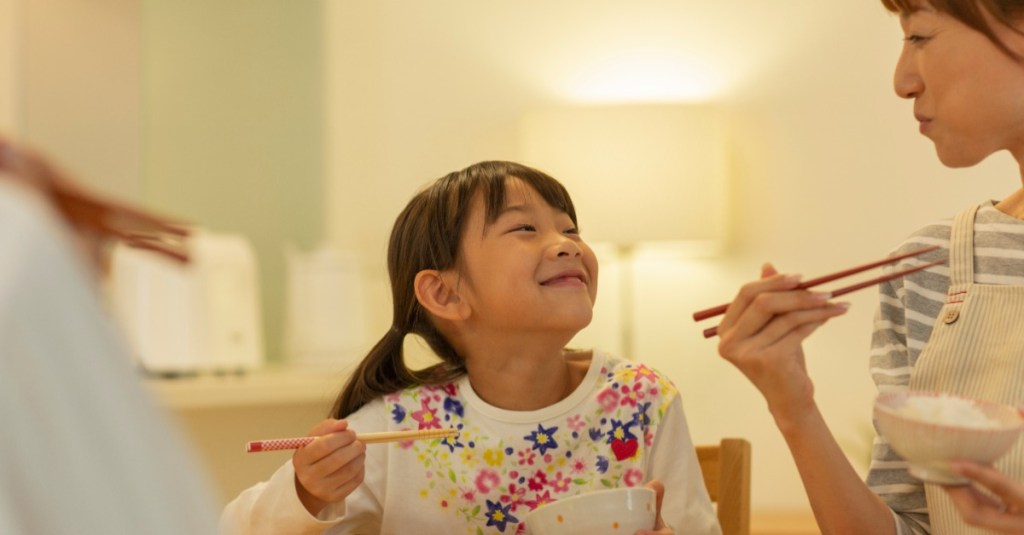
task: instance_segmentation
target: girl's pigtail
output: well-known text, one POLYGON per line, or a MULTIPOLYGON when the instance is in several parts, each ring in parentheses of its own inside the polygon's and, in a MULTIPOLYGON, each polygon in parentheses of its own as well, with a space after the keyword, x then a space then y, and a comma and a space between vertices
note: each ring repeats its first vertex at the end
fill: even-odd
POLYGON ((375 398, 415 384, 416 375, 405 366, 403 351, 405 334, 393 326, 377 343, 355 369, 336 400, 331 413, 334 418, 344 418, 375 398))

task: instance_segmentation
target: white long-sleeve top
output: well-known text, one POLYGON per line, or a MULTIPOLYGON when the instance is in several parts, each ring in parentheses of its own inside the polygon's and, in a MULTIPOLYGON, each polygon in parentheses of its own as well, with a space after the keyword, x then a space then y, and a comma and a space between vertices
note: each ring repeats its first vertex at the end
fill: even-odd
POLYGON ((317 518, 308 513, 298 499, 292 462, 285 463, 271 478, 248 489, 227 506, 221 518, 222 533, 286 535, 368 533, 524 533, 523 516, 539 505, 592 490, 639 485, 655 478, 663 482, 666 489, 662 509, 662 518, 680 534, 707 535, 720 534, 720 528, 703 482, 679 395, 671 381, 644 365, 594 352, 586 377, 575 391, 558 403, 536 411, 508 411, 490 405, 477 396, 466 377, 447 385, 415 387, 374 400, 349 417, 349 428, 362 432, 441 428, 459 429, 457 438, 367 446, 365 482, 343 502, 328 506, 317 518))

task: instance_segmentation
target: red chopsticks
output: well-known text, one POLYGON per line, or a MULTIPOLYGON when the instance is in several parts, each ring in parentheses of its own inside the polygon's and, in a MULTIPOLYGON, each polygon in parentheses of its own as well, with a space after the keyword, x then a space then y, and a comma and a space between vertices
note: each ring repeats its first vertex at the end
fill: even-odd
MULTIPOLYGON (((937 250, 940 246, 932 246, 900 255, 890 257, 805 281, 793 289, 806 289, 881 266, 898 262, 903 259, 920 255, 937 250)), ((924 264, 840 288, 831 292, 832 297, 837 297, 866 287, 873 286, 912 273, 945 263, 944 259, 924 264)), ((725 304, 696 312, 693 315, 694 320, 698 321, 724 314, 730 304, 725 304)), ((704 338, 709 338, 717 335, 717 326, 703 330, 704 338)))
POLYGON ((189 254, 186 241, 191 232, 187 227, 123 203, 102 198, 86 190, 70 180, 65 173, 36 153, 18 146, 0 136, 0 172, 8 172, 10 177, 21 180, 47 195, 61 216, 75 229, 102 238, 110 238, 120 240, 131 246, 150 250, 178 262, 188 262, 189 254))

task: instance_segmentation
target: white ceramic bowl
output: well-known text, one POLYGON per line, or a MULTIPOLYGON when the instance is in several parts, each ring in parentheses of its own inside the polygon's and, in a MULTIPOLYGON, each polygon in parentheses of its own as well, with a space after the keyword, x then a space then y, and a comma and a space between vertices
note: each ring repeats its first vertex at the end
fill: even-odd
POLYGON ((946 394, 915 391, 881 393, 875 401, 874 414, 880 432, 888 441, 893 450, 907 461, 912 475, 927 482, 946 484, 967 484, 965 479, 949 471, 949 462, 956 460, 968 460, 983 464, 991 464, 1007 453, 1017 440, 1024 426, 1024 418, 1016 407, 946 394))
POLYGON ((630 487, 595 491, 563 499, 541 506, 525 515, 526 530, 533 535, 563 535, 568 534, 609 535, 631 535, 636 531, 642 529, 652 529, 656 520, 656 496, 652 489, 640 487, 630 487))

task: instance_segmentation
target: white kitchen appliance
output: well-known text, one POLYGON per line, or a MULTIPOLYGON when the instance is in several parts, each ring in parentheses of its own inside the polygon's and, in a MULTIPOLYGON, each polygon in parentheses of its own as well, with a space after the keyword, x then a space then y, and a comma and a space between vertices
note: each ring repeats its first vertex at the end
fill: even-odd
POLYGON ((187 239, 191 262, 181 264, 143 250, 119 244, 113 252, 108 289, 114 314, 126 332, 130 346, 144 369, 152 374, 175 375, 205 372, 236 372, 254 369, 263 362, 263 345, 257 264, 252 247, 242 235, 196 230, 187 239))

